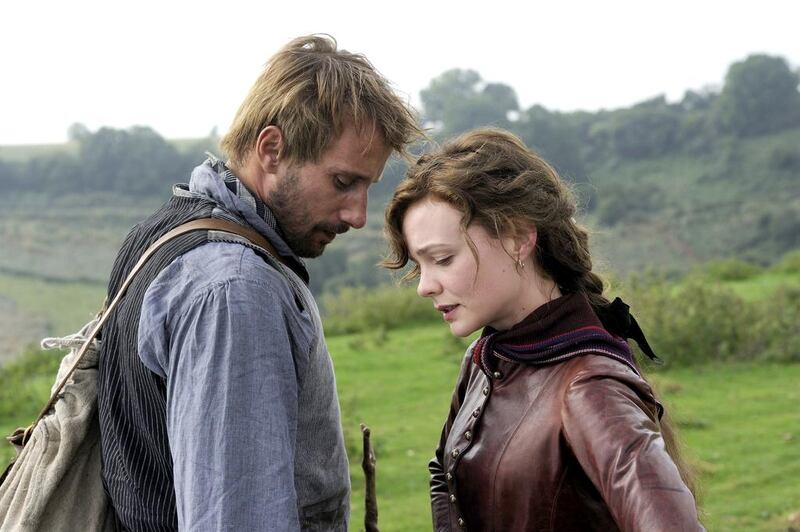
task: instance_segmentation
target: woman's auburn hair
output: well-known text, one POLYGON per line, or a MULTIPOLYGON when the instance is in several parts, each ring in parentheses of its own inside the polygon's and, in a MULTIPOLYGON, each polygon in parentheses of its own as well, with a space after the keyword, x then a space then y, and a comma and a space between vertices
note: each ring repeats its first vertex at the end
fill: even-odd
MULTIPOLYGON (((409 169, 387 206, 385 216, 385 231, 389 246, 389 252, 382 265, 390 269, 402 269, 410 259, 402 228, 406 212, 413 204, 426 199, 434 199, 449 204, 462 214, 461 225, 463 232, 473 223, 477 223, 495 238, 519 237, 532 228, 538 232, 535 253, 536 266, 541 273, 553 279, 564 292, 585 292, 594 305, 608 302, 602 297, 603 283, 600 277, 593 273, 588 241, 588 231, 575 222, 576 203, 570 188, 547 161, 530 149, 515 134, 497 128, 480 128, 460 135, 420 158, 409 169)), ((415 267, 405 278, 413 277, 418 271, 415 267)))
POLYGON ((317 161, 331 142, 338 138, 344 128, 352 124, 360 132, 379 133, 386 146, 408 158, 407 146, 416 139, 424 136, 412 108, 393 91, 390 84, 363 55, 337 49, 335 38, 328 35, 309 35, 294 39, 269 59, 263 71, 250 90, 240 107, 229 130, 220 141, 221 148, 234 165, 242 165, 255 144, 260 133, 266 126, 277 125, 284 137, 284 147, 281 156, 295 162, 317 161))

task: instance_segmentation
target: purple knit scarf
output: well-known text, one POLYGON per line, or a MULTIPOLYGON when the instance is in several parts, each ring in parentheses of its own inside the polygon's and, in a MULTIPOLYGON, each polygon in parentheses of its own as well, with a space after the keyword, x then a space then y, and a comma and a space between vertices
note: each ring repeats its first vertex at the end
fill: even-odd
POLYGON ((593 354, 609 357, 626 365, 639 375, 640 371, 625 339, 608 331, 593 310, 585 294, 568 294, 544 304, 511 329, 501 332, 487 326, 473 349, 473 362, 479 365, 484 372, 491 375, 497 359, 532 365, 542 365, 561 362, 580 355, 593 354))

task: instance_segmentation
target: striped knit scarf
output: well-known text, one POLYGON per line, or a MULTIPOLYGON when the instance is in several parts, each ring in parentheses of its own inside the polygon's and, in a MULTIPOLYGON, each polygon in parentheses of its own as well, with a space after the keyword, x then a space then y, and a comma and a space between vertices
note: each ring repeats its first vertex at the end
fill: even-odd
MULTIPOLYGON (((584 294, 568 294, 544 304, 510 330, 500 331, 487 327, 473 349, 473 361, 488 375, 492 374, 496 358, 528 365, 542 365, 560 362, 580 355, 593 354, 605 356, 616 360, 630 367, 635 373, 641 374, 624 336, 627 331, 621 331, 617 334, 610 333, 592 308, 584 294)), ((620 321, 620 313, 627 313, 627 307, 620 300, 612 317, 620 321)), ((602 321, 614 322, 613 318, 602 321)))

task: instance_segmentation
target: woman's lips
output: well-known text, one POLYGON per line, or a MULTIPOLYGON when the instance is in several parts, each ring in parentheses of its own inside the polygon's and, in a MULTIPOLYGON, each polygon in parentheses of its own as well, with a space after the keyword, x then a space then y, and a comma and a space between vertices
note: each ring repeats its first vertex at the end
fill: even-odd
POLYGON ((454 318, 454 314, 457 309, 460 306, 456 304, 457 305, 443 305, 437 308, 443 313, 443 317, 445 321, 452 321, 454 318))

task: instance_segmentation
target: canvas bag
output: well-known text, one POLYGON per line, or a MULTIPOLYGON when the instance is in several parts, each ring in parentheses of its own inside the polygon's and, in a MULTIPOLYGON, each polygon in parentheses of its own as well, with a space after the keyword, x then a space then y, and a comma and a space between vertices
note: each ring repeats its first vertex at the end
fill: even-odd
MULTIPOLYGON (((100 458, 100 432, 97 409, 97 384, 98 346, 95 340, 88 343, 85 353, 59 395, 52 410, 40 420, 33 430, 18 429, 9 439, 19 453, 0 488, 0 531, 71 531, 84 530, 115 531, 114 514, 102 485, 100 458)), ((79 332, 63 339, 47 339, 42 342, 43 347, 70 347, 69 353, 63 358, 51 393, 55 393, 76 361, 81 348, 100 319, 99 314, 79 332)))
POLYGON ((224 231, 244 238, 280 261, 279 255, 266 239, 252 229, 220 219, 205 218, 186 223, 165 234, 147 249, 125 280, 112 302, 78 332, 65 338, 46 339, 41 343, 44 348, 67 347, 71 350, 62 360, 50 399, 35 422, 25 429, 18 429, 8 439, 16 447, 18 454, 0 479, 0 532, 77 531, 116 531, 116 517, 102 483, 101 470, 100 430, 97 408, 97 379, 99 344, 95 338, 121 299, 138 272, 156 250, 171 239, 191 231, 202 230, 224 231))

